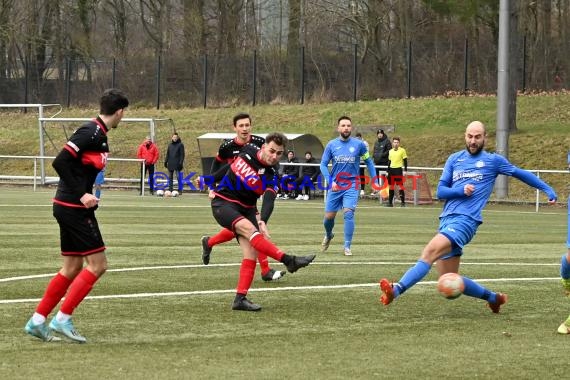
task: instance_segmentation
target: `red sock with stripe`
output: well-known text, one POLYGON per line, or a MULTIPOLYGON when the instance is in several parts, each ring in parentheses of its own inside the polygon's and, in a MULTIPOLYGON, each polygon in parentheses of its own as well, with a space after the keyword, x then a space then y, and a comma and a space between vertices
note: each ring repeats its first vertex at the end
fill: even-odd
POLYGON ((256 261, 249 259, 243 259, 241 265, 239 275, 238 285, 237 286, 236 293, 241 294, 245 296, 248 292, 248 291, 252 284, 255 272, 256 261))
POLYGON ((91 290, 93 286, 97 280, 97 276, 88 270, 87 269, 83 269, 71 284, 68 295, 66 297, 60 309, 61 312, 70 315, 72 314, 74 310, 81 302, 91 290))
POLYGON ((258 253, 258 261, 260 266, 261 272, 262 276, 263 275, 270 271, 271 268, 270 268, 267 255, 266 255, 262 253, 258 253))
POLYGON ((36 309, 37 313, 47 317, 63 297, 72 282, 71 280, 64 276, 60 273, 57 273, 52 279, 49 283, 41 300, 36 309))
POLYGON ((285 252, 282 251, 276 246, 271 242, 263 237, 263 235, 256 231, 250 238, 250 242, 252 247, 257 250, 258 254, 264 254, 280 262, 281 262, 285 252))
POLYGON ((221 230, 216 234, 208 239, 208 245, 210 248, 216 245, 224 243, 230 241, 235 238, 235 236, 234 232, 228 229, 225 228, 221 230))

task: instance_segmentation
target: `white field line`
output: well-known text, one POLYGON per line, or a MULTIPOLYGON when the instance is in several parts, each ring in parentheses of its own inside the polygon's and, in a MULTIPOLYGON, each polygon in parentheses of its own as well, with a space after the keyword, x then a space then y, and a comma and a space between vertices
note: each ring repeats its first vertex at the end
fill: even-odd
MULTIPOLYGON (((126 299, 145 298, 168 297, 195 296, 201 295, 222 294, 231 294, 235 293, 235 289, 227 289, 223 290, 209 290, 195 291, 148 293, 141 293, 89 296, 85 299, 97 300, 114 299, 126 299)), ((252 288, 249 292, 295 291, 344 289, 357 288, 377 287, 379 283, 365 283, 363 284, 329 285, 288 287, 268 288, 252 288)), ((494 282, 517 282, 540 281, 548 281, 559 280, 559 277, 538 277, 534 278, 507 278, 485 279, 477 279, 476 281, 483 283, 494 282)), ((130 268, 109 270, 109 271, 120 272, 142 270, 171 269, 207 267, 203 265, 184 265, 182 266, 168 266, 148 267, 130 268)), ((560 264, 500 263, 465 263, 462 265, 510 265, 519 266, 523 265, 527 266, 532 265, 552 266, 560 264)), ((41 299, 18 299, 0 300, 0 304, 33 303, 37 303, 41 299)), ((50 277, 54 274, 25 276, 0 279, 0 282, 5 282, 44 277, 50 277)), ((386 264, 399 264, 391 262, 355 263, 351 262, 346 264, 354 265, 361 264, 369 265, 386 264)), ((237 266, 241 264, 218 264, 206 266, 209 267, 219 266, 220 267, 237 266)), ((438 281, 422 281, 416 285, 434 285, 438 281)), ((339 265, 344 263, 314 263, 310 265, 339 265)), ((401 264, 410 265, 410 263, 398 263, 401 264)))
MULTIPOLYGON (((107 273, 112 272, 127 272, 152 270, 175 269, 201 268, 230 267, 236 267, 242 265, 239 263, 228 263, 226 264, 213 264, 206 266, 202 264, 172 265, 142 267, 138 267, 111 269, 107 270, 107 273)), ((414 264, 413 262, 387 262, 383 261, 377 262, 357 262, 351 261, 349 262, 315 262, 311 263, 311 266, 318 265, 403 265, 410 266, 414 264)), ((559 263, 474 263, 466 263, 464 262, 460 265, 467 266, 559 266, 559 263)), ((0 278, 0 283, 11 282, 24 280, 53 277, 56 273, 49 273, 47 274, 42 274, 0 278)))

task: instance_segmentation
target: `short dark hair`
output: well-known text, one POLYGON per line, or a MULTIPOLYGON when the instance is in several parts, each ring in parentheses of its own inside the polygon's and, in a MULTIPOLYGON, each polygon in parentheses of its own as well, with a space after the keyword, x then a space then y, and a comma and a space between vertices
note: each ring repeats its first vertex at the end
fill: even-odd
POLYGON ((345 115, 341 116, 337 121, 337 124, 339 124, 341 120, 347 120, 351 122, 352 122, 351 118, 345 115))
POLYGON ((362 134, 359 132, 358 132, 354 135, 357 137, 362 137, 362 134))
POLYGON ((397 140, 397 141, 401 142, 401 140, 399 136, 395 136, 397 137, 393 137, 393 140, 397 140))
POLYGON ((235 127, 238 120, 243 119, 249 119, 250 123, 252 122, 251 116, 249 114, 245 113, 239 113, 233 117, 233 126, 235 127))
POLYGON ((267 144, 271 143, 269 142, 274 142, 276 145, 286 147, 288 141, 287 137, 283 134, 281 133, 275 132, 268 134, 265 138, 266 145, 267 144))
POLYGON ((124 93, 118 89, 112 88, 104 91, 100 99, 100 113, 103 115, 112 115, 119 110, 128 107, 129 103, 128 99, 124 93))

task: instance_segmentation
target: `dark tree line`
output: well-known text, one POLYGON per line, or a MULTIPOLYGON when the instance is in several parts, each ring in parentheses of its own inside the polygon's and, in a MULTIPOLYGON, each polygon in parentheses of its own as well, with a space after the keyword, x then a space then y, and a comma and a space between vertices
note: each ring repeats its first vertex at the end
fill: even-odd
MULTIPOLYGON (((463 90, 465 77, 468 89, 478 92, 495 92, 496 74, 499 0, 154 0, 0 0, 0 101, 6 103, 23 102, 25 93, 30 102, 63 102, 67 81, 72 83, 73 103, 91 102, 92 96, 113 82, 137 95, 142 102, 152 102, 156 87, 158 56, 162 61, 160 87, 166 102, 184 105, 200 104, 207 80, 207 91, 212 102, 219 105, 249 102, 253 88, 253 55, 255 50, 257 67, 255 79, 260 102, 298 102, 300 82, 303 77, 306 95, 309 100, 350 100, 353 89, 353 56, 357 59, 357 94, 359 99, 405 96, 410 48, 412 55, 413 96, 421 96, 463 90), (468 54, 466 77, 464 69, 466 46, 468 54)), ((516 89, 547 90, 566 86, 570 72, 570 0, 511 0, 512 62, 516 89)))

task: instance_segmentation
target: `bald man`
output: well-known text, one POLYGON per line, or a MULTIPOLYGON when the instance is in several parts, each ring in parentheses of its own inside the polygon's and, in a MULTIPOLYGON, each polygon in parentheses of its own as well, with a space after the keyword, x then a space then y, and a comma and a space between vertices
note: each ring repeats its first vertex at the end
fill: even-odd
MULTIPOLYGON (((434 263, 440 277, 447 273, 459 273, 460 261, 463 247, 471 241, 482 221, 482 212, 493 190, 496 177, 501 174, 511 176, 546 193, 550 203, 555 203, 557 198, 555 191, 547 184, 528 171, 522 170, 513 165, 504 157, 484 150, 487 135, 485 125, 478 121, 473 121, 467 127, 465 133, 465 149, 450 155, 445 165, 437 190, 437 198, 446 200, 440 218, 439 231, 424 248, 417 263, 408 270, 397 283, 392 284, 386 279, 379 280, 382 293, 380 300, 386 306, 426 276, 434 263)), ((493 313, 498 313, 501 306, 507 302, 507 295, 490 291, 470 278, 462 276, 465 287, 463 294, 485 300, 493 313)))

